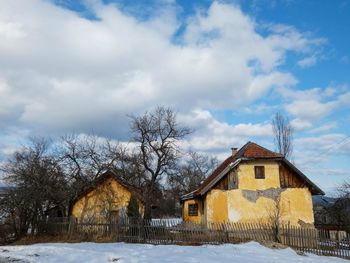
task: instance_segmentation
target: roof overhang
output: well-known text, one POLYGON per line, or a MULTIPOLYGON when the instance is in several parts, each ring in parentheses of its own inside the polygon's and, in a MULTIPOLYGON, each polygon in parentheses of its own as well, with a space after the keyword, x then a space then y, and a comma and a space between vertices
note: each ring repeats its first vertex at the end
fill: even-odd
POLYGON ((308 186, 310 190, 313 195, 325 195, 325 193, 303 173, 284 157, 276 157, 272 158, 261 158, 257 159, 253 158, 239 158, 225 167, 226 168, 207 185, 202 189, 198 192, 199 189, 196 190, 184 195, 181 197, 181 201, 183 201, 198 197, 203 196, 213 187, 232 169, 236 167, 243 161, 250 161, 262 159, 276 160, 281 161, 285 164, 292 170, 301 177, 308 186))
POLYGON ((325 192, 322 190, 314 183, 303 173, 295 166, 285 158, 283 158, 282 161, 291 169, 296 173, 307 183, 308 183, 310 190, 313 195, 325 195, 325 192))
POLYGON ((244 158, 239 158, 225 167, 225 168, 219 175, 215 177, 215 179, 211 181, 211 182, 198 192, 198 189, 182 196, 181 199, 181 201, 183 201, 194 198, 196 197, 205 195, 208 191, 226 175, 229 171, 237 166, 244 158))
POLYGON ((226 175, 229 171, 237 166, 243 159, 244 158, 240 158, 234 161, 234 162, 229 164, 218 176, 202 189, 199 193, 199 195, 204 195, 213 187, 226 175))

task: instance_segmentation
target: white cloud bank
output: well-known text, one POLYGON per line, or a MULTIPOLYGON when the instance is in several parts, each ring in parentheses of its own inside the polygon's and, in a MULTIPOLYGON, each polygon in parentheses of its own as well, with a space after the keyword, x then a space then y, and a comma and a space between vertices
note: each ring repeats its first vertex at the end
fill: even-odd
POLYGON ((184 112, 197 108, 214 109, 232 109, 261 97, 274 87, 288 87, 295 84, 296 80, 290 73, 280 71, 279 67, 283 62, 287 52, 292 51, 306 53, 312 46, 320 44, 321 40, 306 37, 294 28, 280 25, 269 26, 269 33, 263 36, 257 32, 257 26, 251 18, 242 13, 239 7, 214 1, 206 13, 199 12, 187 20, 183 35, 178 36, 179 44, 174 44, 172 40, 181 22, 176 19, 176 8, 164 7, 159 16, 143 21, 124 13, 113 5, 104 5, 98 2, 93 5, 94 11, 99 20, 95 21, 88 20, 73 12, 43 0, 13 0, 1 2, 0 13, 0 120, 11 120, 11 125, 23 125, 37 130, 52 131, 73 130, 78 132, 93 130, 102 133, 113 132, 125 126, 125 114, 140 111, 161 104, 170 105, 184 112))
MULTIPOLYGON (((300 131, 315 128, 314 131, 327 130, 325 127, 320 127, 314 128, 315 124, 338 110, 345 110, 349 109, 350 91, 349 93, 347 85, 338 85, 340 86, 330 87, 324 89, 318 88, 314 88, 303 90, 297 90, 289 88, 283 89, 285 88, 279 89, 279 93, 284 97, 284 108, 293 118, 291 122, 296 131, 300 131)), ((330 126, 327 127, 330 129, 336 127, 336 123, 334 123, 330 126)))
MULTIPOLYGON (((141 21, 113 5, 104 5, 98 1, 88 1, 99 20, 88 20, 71 11, 55 5, 48 0, 2 0, 0 11, 0 121, 1 155, 10 154, 17 144, 17 140, 32 133, 55 134, 65 132, 88 133, 93 132, 98 135, 108 135, 120 140, 127 139, 128 121, 125 114, 142 112, 157 105, 168 105, 178 110, 181 121, 196 128, 196 133, 187 141, 183 142, 185 147, 204 152, 210 151, 227 156, 229 147, 238 146, 253 138, 258 138, 260 142, 268 138, 267 146, 272 143, 270 123, 250 123, 232 124, 217 120, 210 112, 217 109, 248 111, 253 113, 275 109, 267 100, 255 107, 250 103, 262 98, 272 90, 276 91, 275 97, 282 95, 282 105, 293 117, 292 123, 297 131, 313 128, 314 123, 348 103, 350 94, 340 88, 296 90, 297 79, 290 72, 280 69, 290 51, 298 53, 300 67, 312 66, 320 59, 314 48, 325 43, 325 39, 313 38, 287 25, 261 25, 245 14, 235 5, 213 2, 207 11, 200 10, 184 22, 177 19, 178 10, 173 3, 162 5, 155 16, 141 21), (181 25, 183 33, 175 35, 181 25)), ((326 150, 335 141, 345 135, 332 134, 327 137, 319 136, 317 143, 311 138, 296 140, 296 155, 300 157, 298 148, 313 158, 320 148, 326 150)), ((315 133, 332 129, 337 124, 328 124, 310 131, 315 133)))
POLYGON ((206 152, 219 153, 221 159, 226 158, 230 153, 230 147, 240 147, 253 138, 262 138, 271 137, 272 133, 272 128, 270 123, 262 123, 254 124, 252 123, 230 124, 226 122, 221 122, 215 119, 215 118, 209 111, 197 109, 185 115, 179 116, 179 120, 183 123, 194 128, 195 130, 194 136, 191 137, 190 140, 183 142, 183 147, 193 149, 197 151, 206 152), (225 149, 225 151, 221 150, 225 149))

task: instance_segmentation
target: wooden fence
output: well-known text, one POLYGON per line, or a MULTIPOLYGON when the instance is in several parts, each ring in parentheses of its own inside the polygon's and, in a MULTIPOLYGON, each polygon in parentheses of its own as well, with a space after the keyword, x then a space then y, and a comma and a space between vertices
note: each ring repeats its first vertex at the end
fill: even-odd
POLYGON ((127 242, 157 244, 188 244, 192 245, 211 244, 234 243, 245 242, 250 240, 263 241, 274 241, 291 247, 299 251, 321 255, 327 255, 350 259, 350 245, 349 234, 345 235, 342 239, 331 239, 328 230, 323 230, 312 228, 303 228, 287 225, 280 226, 278 229, 274 228, 267 224, 255 223, 210 223, 203 225, 189 223, 172 220, 126 220, 119 222, 115 222, 107 223, 103 222, 87 223, 76 223, 75 220, 62 220, 61 222, 51 221, 43 223, 40 232, 50 234, 82 235, 91 240, 103 237, 107 237, 114 241, 121 242, 127 242))

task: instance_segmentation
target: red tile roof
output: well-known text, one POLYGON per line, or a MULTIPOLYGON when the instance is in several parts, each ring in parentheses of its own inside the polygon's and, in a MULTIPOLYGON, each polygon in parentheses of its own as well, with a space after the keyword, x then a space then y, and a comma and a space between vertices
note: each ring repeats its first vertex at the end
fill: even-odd
POLYGON ((276 158, 283 157, 283 155, 279 153, 273 152, 257 144, 252 142, 248 142, 245 146, 242 147, 238 153, 242 150, 241 155, 237 158, 241 157, 252 158, 276 158))
MULTIPOLYGON (((215 180, 225 169, 229 165, 237 160, 241 158, 250 160, 251 159, 278 159, 285 160, 289 166, 291 165, 284 157, 282 154, 271 151, 253 142, 248 142, 233 155, 230 156, 221 163, 205 181, 201 184, 199 188, 190 194, 194 196, 201 194, 202 190, 215 180)), ((309 180, 298 170, 297 170, 307 181, 315 187, 321 192, 323 192, 309 180)))

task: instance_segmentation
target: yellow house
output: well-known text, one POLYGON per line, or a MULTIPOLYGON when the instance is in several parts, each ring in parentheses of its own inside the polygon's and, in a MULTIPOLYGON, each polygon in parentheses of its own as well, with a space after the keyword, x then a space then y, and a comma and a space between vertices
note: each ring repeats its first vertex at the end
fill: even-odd
POLYGON ((75 217, 80 222, 104 222, 117 221, 128 216, 128 208, 129 202, 134 202, 134 210, 138 210, 138 214, 142 216, 144 209, 140 196, 128 186, 123 183, 119 180, 117 175, 112 172, 108 171, 97 178, 97 180, 93 182, 91 186, 77 197, 73 203, 71 210, 71 216, 75 217))
POLYGON ((312 199, 312 195, 324 195, 323 191, 312 182, 290 162, 280 154, 271 151, 252 142, 248 142, 239 150, 233 148, 232 153, 201 185, 198 189, 182 197, 183 213, 183 220, 198 223, 225 222, 254 223, 258 222, 273 223, 289 223, 296 226, 313 226, 314 221, 312 199))

